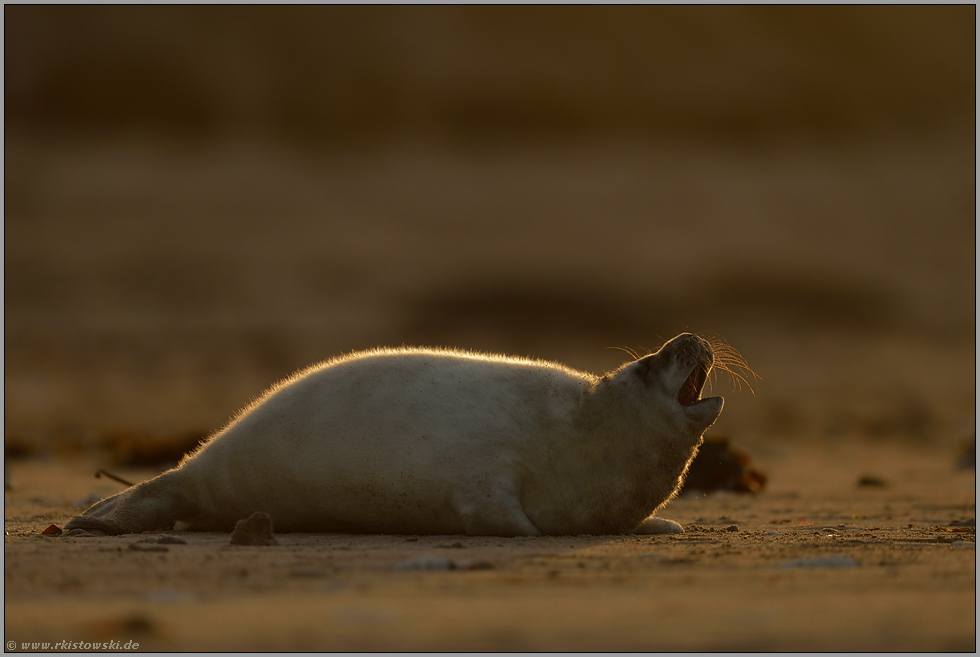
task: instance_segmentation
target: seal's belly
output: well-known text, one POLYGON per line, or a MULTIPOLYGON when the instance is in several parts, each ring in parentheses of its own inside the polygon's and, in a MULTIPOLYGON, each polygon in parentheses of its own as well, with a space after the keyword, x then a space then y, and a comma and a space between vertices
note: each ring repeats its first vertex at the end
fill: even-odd
POLYGON ((430 391, 424 398, 402 395, 369 394, 351 404, 334 398, 325 408, 315 396, 284 408, 268 405, 255 409, 192 460, 206 474, 207 498, 214 500, 205 515, 245 517, 255 510, 271 514, 277 530, 463 534, 466 505, 491 481, 514 478, 513 454, 534 435, 533 418, 516 404, 502 405, 475 395, 441 399, 430 391))

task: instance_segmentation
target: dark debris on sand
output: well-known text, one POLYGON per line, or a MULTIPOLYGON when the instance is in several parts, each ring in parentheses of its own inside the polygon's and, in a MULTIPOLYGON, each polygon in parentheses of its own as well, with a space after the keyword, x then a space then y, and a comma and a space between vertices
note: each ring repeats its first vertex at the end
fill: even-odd
POLYGON ((747 454, 732 447, 727 437, 711 437, 705 439, 697 455, 690 465, 682 491, 695 490, 705 492, 723 490, 741 493, 757 493, 763 489, 768 479, 763 473, 750 467, 750 460, 747 454))

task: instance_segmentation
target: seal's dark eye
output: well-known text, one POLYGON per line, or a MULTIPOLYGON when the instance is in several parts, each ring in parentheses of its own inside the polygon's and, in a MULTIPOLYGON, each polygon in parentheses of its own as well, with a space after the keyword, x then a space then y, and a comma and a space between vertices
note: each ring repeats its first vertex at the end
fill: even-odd
POLYGON ((653 376, 652 372, 653 358, 648 356, 636 362, 636 364, 633 370, 636 376, 646 383, 650 382, 653 376))

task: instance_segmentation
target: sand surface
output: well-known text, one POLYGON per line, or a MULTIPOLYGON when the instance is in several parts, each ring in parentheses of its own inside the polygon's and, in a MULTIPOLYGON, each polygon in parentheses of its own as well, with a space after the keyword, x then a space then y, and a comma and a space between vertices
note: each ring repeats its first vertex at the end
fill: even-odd
MULTIPOLYGON (((842 443, 818 450, 796 446, 758 464, 774 476, 764 493, 691 495, 673 501, 662 514, 686 526, 684 535, 515 538, 283 534, 277 547, 229 546, 229 534, 172 532, 113 537, 63 538, 38 535, 49 524, 61 525, 76 512, 71 503, 92 493, 109 495, 123 486, 90 476, 96 465, 83 459, 18 461, 10 464, 15 490, 5 496, 5 639, 23 642, 138 642, 142 650, 542 650, 575 651, 754 650, 973 650, 975 646, 975 526, 960 524, 975 517, 975 477, 972 470, 958 470, 945 453, 868 443, 842 443), (160 544, 147 541, 164 535, 181 537, 187 544, 160 544), (883 479, 884 487, 858 487, 862 475, 883 479)), ((122 469, 119 473, 137 480, 153 473, 122 469)))

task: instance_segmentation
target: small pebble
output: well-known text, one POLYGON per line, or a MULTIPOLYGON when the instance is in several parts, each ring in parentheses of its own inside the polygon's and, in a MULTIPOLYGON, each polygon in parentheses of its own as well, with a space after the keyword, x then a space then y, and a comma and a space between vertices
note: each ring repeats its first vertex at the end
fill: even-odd
POLYGON ((330 573, 327 569, 313 566, 315 567, 307 567, 295 568, 288 573, 290 577, 297 578, 306 578, 313 579, 329 577, 330 573))
POLYGON ((394 566, 394 570, 402 571, 407 570, 441 571, 456 570, 456 564, 450 559, 444 557, 426 556, 406 560, 394 566))
POLYGON ((774 567, 781 568, 793 568, 797 567, 808 568, 850 568, 859 566, 858 562, 849 557, 843 556, 830 556, 826 557, 821 557, 797 559, 778 564, 774 567))
POLYGON ((147 592, 145 596, 148 601, 156 603, 172 603, 187 602, 193 599, 188 594, 168 589, 156 589, 147 592))
POLYGON ((162 545, 138 543, 130 543, 127 549, 134 551, 157 552, 165 552, 170 551, 168 547, 162 545))
POLYGON ((494 568, 492 563, 482 560, 456 562, 449 558, 434 556, 425 556, 407 560, 395 565, 394 570, 401 571, 415 570, 430 571, 471 570, 485 570, 494 568))
POLYGON ((168 535, 164 535, 156 539, 156 543, 161 544, 188 544, 186 540, 178 537, 168 535))
POLYGON ((174 536, 164 535, 163 536, 148 538, 137 541, 137 543, 166 544, 187 544, 186 540, 174 536))

